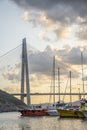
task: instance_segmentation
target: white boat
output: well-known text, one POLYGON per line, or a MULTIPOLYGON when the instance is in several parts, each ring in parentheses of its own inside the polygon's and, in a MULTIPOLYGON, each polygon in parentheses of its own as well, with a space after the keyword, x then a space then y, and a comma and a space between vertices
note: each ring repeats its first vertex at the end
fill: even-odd
POLYGON ((58 114, 56 108, 56 104, 49 104, 48 107, 47 111, 49 116, 58 116, 58 114))
MULTIPOLYGON (((65 107, 63 106, 65 105, 63 101, 62 103, 60 100, 60 78, 59 67, 58 69, 58 81, 59 95, 59 102, 56 103, 55 100, 55 94, 54 94, 53 98, 53 104, 49 105, 48 107, 48 111, 47 111, 49 116, 58 116, 57 108, 65 107)), ((53 58, 53 73, 51 82, 51 88, 53 86, 53 94, 54 92, 55 93, 55 55, 53 58), (53 82, 52 82, 52 81, 53 81, 53 82), (53 85, 52 84, 53 83, 53 85)), ((50 99, 50 98, 49 97, 49 99, 50 99)))
POLYGON ((47 111, 49 116, 58 116, 59 115, 57 109, 60 108, 58 109, 63 109, 65 105, 65 103, 63 102, 58 103, 60 102, 58 102, 54 104, 50 104, 48 107, 48 110, 47 111))
POLYGON ((58 113, 56 109, 50 109, 47 111, 49 116, 58 116, 58 113))

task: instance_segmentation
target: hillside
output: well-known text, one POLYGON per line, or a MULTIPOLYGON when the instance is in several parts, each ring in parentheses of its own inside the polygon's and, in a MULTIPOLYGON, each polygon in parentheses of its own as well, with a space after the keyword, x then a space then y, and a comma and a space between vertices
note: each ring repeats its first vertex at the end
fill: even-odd
POLYGON ((27 108, 27 105, 18 99, 11 95, 1 90, 0 91, 0 112, 14 111, 18 111, 16 110, 27 108))

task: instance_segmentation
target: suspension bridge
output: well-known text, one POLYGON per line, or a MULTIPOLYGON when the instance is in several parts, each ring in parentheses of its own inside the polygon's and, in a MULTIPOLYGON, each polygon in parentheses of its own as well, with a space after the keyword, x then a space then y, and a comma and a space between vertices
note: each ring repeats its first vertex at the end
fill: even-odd
MULTIPOLYGON (((57 92, 56 93, 55 88, 54 86, 53 92, 48 92, 50 93, 46 92, 47 93, 43 92, 39 93, 40 92, 33 92, 35 93, 30 92, 30 83, 29 70, 28 59, 27 50, 26 39, 25 37, 22 41, 22 47, 21 62, 21 80, 20 78, 21 83, 20 87, 21 89, 20 93, 12 93, 12 95, 16 96, 20 96, 21 101, 25 102, 24 101, 25 96, 27 100, 27 105, 30 105, 31 104, 31 100, 30 97, 33 96, 44 96, 51 95, 55 96, 56 94, 56 96, 65 95, 77 95, 78 96, 87 95, 87 93, 77 92, 73 92, 75 93, 71 92, 73 93, 67 92, 69 93, 65 92, 67 93, 61 92, 57 92)), ((2 56, 0 57, 3 57, 10 53, 10 51, 6 53, 2 56)), ((4 77, 7 77, 5 76, 7 75, 3 74, 4 77)), ((55 76, 55 72, 53 72, 54 74, 55 76)), ((12 49, 14 50, 17 48, 12 49)), ((8 69, 11 70, 11 69, 12 68, 8 69)), ((55 86, 55 85, 56 84, 52 85, 55 86)))

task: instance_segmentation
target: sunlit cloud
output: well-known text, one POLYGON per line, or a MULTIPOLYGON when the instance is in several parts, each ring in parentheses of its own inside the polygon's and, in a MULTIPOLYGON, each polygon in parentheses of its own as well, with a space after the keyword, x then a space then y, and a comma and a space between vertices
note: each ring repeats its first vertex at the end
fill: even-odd
POLYGON ((9 71, 11 72, 6 72, 2 73, 3 78, 6 79, 7 79, 13 83, 21 81, 20 80, 20 78, 19 73, 15 73, 14 71, 9 71))
MULTIPOLYGON (((69 40, 69 38, 72 38, 72 40, 76 38, 79 39, 78 41, 77 41, 80 46, 82 44, 80 40, 86 41, 87 41, 86 33, 87 29, 86 30, 87 22, 87 9, 86 4, 87 6, 87 1, 77 0, 77 2, 75 1, 66 0, 66 2, 63 0, 59 1, 61 0, 56 1, 50 0, 47 1, 47 0, 42 1, 38 0, 38 2, 29 0, 28 1, 20 0, 22 1, 12 0, 14 2, 19 6, 28 11, 25 11, 22 17, 24 21, 28 21, 31 22, 34 27, 40 27, 45 29, 45 31, 49 31, 53 33, 58 37, 54 39, 56 40, 54 41, 59 40, 69 40), (82 28, 82 30, 74 30, 76 35, 72 35, 73 33, 70 29, 70 27, 74 25, 75 23, 78 27, 80 24, 80 28, 82 28), (73 37, 68 37, 71 35, 73 37)), ((48 40, 50 38, 48 37, 44 37, 48 40)), ((70 42, 69 44, 71 44, 70 42)))
POLYGON ((27 11, 26 10, 22 16, 23 21, 25 21, 25 22, 29 20, 29 12, 27 11))
POLYGON ((56 35, 58 40, 65 40, 69 39, 70 34, 71 32, 69 31, 71 31, 69 27, 61 27, 55 31, 56 35))
MULTIPOLYGON (((87 30, 87 26, 86 25, 80 26, 82 25, 78 26, 78 32, 77 30, 76 35, 79 39, 80 40, 85 41, 83 42, 87 42, 87 35, 86 34, 87 30)), ((85 44, 87 43, 82 43, 85 44)))
POLYGON ((44 40, 48 42, 52 42, 56 39, 54 39, 51 37, 50 37, 49 33, 45 32, 40 32, 38 37, 39 37, 40 40, 44 40))
MULTIPOLYGON (((29 69, 30 79, 32 83, 35 83, 35 81, 38 81, 38 84, 42 82, 44 82, 44 80, 45 78, 45 82, 47 79, 48 81, 51 76, 53 71, 53 57, 55 54, 56 58, 55 68, 56 72, 58 67, 63 71, 61 71, 61 75, 63 76, 67 75, 67 74, 71 69, 73 72, 73 78, 79 77, 79 73, 78 70, 75 69, 76 66, 81 66, 81 54, 80 47, 74 48, 76 47, 70 48, 71 47, 66 45, 64 48, 60 49, 54 48, 52 46, 48 46, 43 50, 45 51, 34 53, 32 50, 31 53, 30 53, 28 58, 29 60, 29 69)), ((19 67, 20 69, 20 65, 19 63, 17 64, 12 68, 9 64, 9 66, 7 66, 7 71, 5 68, 5 72, 2 72, 2 74, 3 78, 7 79, 12 82, 15 83, 15 82, 19 82, 20 80, 20 74, 19 67)), ((84 59, 85 62, 84 63, 85 66, 87 63, 86 52, 87 48, 85 46, 84 59)))

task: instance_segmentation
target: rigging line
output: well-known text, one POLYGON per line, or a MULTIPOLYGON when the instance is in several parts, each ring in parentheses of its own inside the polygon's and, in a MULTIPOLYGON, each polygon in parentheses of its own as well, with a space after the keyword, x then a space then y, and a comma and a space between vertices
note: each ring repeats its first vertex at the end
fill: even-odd
MULTIPOLYGON (((63 65, 61 66, 65 65, 63 66, 66 66, 61 68, 65 69, 65 67, 70 68, 68 69, 72 70, 73 73, 77 73, 79 72, 71 68, 73 67, 70 67, 70 64, 62 62, 63 65)), ((32 49, 37 50, 35 51, 42 52, 40 50, 34 47, 29 44, 28 44, 31 48, 32 49)), ((53 58, 49 55, 48 53, 48 57, 53 58)), ((45 58, 44 54, 43 57, 45 58)), ((55 60, 56 60, 56 59, 55 58, 55 60)), ((58 60, 57 59, 57 61, 58 61, 58 60)), ((57 62, 57 64, 58 64, 58 63, 57 62)))
MULTIPOLYGON (((72 68, 72 67, 70 67, 70 64, 64 63, 63 61, 61 65, 62 67, 61 68, 65 69, 68 68, 68 70, 65 71, 68 71, 69 69, 72 70, 73 73, 78 73, 79 72, 72 68), (64 67, 63 67, 64 66, 64 67)), ((60 63, 57 63, 57 64, 60 64, 60 63)), ((58 60, 57 60, 58 61, 58 60)))
POLYGON ((0 56, 0 58, 4 57, 5 56, 12 51, 16 49, 23 44, 20 44, 20 45, 16 47, 11 50, 10 50, 4 54, 0 56))
MULTIPOLYGON (((66 91, 69 79, 69 75, 68 74, 68 79, 67 80, 65 89, 64 93, 66 93, 66 91)), ((65 98, 65 94, 63 97, 63 102, 65 98)))
MULTIPOLYGON (((52 74, 51 77, 51 81, 50 90, 50 94, 52 91, 52 84, 53 86, 52 78, 52 74)), ((52 95, 50 95, 49 98, 49 103, 51 103, 52 95)))

